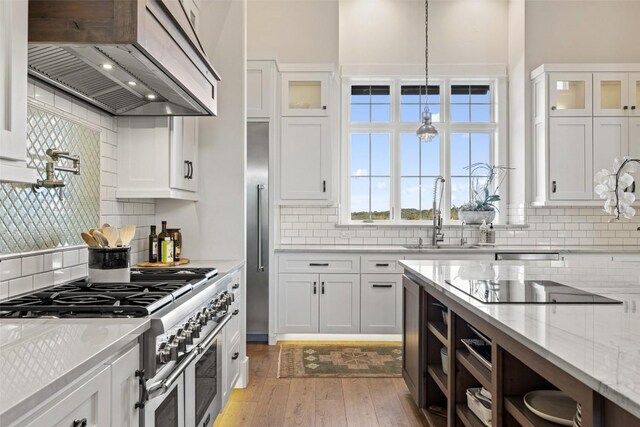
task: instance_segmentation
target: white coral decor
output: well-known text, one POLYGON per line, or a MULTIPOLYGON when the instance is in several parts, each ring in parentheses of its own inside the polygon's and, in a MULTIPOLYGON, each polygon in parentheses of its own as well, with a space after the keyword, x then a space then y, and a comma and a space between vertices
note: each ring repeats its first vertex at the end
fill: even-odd
POLYGON ((634 180, 631 174, 637 171, 636 164, 637 160, 626 157, 622 159, 615 158, 612 172, 604 168, 595 174, 594 180, 595 184, 594 191, 600 198, 605 200, 604 207, 604 211, 609 214, 615 216, 617 220, 622 216, 627 219, 631 219, 636 213, 635 209, 631 206, 636 198, 634 193, 624 191, 633 184, 634 180))

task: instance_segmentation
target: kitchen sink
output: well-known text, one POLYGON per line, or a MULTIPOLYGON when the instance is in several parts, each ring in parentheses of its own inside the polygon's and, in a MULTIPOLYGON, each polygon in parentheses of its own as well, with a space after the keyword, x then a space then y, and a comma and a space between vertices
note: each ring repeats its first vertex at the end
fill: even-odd
POLYGON ((435 246, 427 245, 410 244, 402 246, 407 249, 421 250, 442 249, 460 250, 477 249, 482 246, 476 245, 465 245, 447 244, 443 244, 435 246))

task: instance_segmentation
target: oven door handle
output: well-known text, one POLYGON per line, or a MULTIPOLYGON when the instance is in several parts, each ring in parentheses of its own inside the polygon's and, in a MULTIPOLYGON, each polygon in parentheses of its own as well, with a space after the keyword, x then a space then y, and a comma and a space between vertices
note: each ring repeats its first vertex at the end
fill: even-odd
POLYGON ((176 366, 167 377, 160 381, 155 382, 148 387, 148 399, 154 398, 163 394, 170 390, 173 385, 192 362, 197 358, 199 354, 205 351, 224 327, 231 319, 233 315, 232 313, 227 313, 219 323, 196 347, 192 348, 180 362, 176 366))

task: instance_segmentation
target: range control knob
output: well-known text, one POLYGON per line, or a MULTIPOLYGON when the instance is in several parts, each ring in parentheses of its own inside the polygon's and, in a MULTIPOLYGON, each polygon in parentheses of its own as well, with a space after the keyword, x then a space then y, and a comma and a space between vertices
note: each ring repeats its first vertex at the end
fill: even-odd
POLYGON ((166 342, 164 342, 160 344, 156 357, 156 359, 157 363, 161 365, 169 362, 170 358, 169 349, 166 342))
POLYGON ((201 327, 200 323, 196 321, 192 321, 189 327, 191 331, 192 338, 199 338, 200 336, 201 327))
POLYGON ((207 317, 207 313, 206 309, 203 309, 201 313, 198 314, 199 321, 201 326, 205 326, 210 319, 207 317))
POLYGON ((186 352, 186 344, 187 346, 185 331, 182 329, 178 329, 176 337, 178 352, 186 352))
POLYGON ((185 338, 186 345, 192 345, 193 343, 193 337, 192 332, 191 325, 187 325, 183 333, 185 338))
POLYGON ((177 337, 173 334, 169 339, 167 345, 169 353, 169 360, 172 361, 177 361, 179 356, 178 343, 177 337))

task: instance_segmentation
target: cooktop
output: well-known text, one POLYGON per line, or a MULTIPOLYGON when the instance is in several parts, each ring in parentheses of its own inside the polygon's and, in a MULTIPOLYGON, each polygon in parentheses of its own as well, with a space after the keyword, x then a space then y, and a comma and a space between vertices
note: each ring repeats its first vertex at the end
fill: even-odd
POLYGON ((618 304, 622 302, 550 280, 469 280, 456 279, 446 281, 446 283, 469 295, 480 302, 490 304, 618 304))

